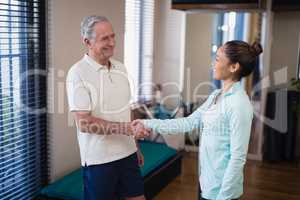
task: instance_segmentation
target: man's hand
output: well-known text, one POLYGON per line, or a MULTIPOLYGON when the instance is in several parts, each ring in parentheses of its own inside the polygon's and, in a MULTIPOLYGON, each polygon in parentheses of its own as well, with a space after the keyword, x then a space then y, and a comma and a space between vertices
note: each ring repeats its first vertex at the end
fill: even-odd
POLYGON ((144 157, 141 151, 140 152, 140 148, 137 152, 137 157, 139 166, 142 167, 144 164, 144 157))
POLYGON ((135 139, 145 138, 148 137, 151 133, 151 129, 146 128, 143 124, 141 120, 134 120, 131 124, 132 133, 135 137, 135 139))

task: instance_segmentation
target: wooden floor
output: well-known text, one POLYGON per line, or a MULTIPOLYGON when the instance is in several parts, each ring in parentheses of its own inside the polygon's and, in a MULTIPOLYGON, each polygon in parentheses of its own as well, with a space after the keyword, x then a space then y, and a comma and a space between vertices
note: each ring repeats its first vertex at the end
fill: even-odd
MULTIPOLYGON (((296 164, 285 163, 275 164, 265 163, 253 161, 247 161, 245 169, 245 177, 244 194, 241 199, 244 200, 300 200, 300 166, 296 164)), ((186 153, 183 160, 183 170, 181 176, 178 177, 161 192, 157 196, 154 200, 196 200, 197 198, 198 187, 197 166, 197 153, 186 153)))

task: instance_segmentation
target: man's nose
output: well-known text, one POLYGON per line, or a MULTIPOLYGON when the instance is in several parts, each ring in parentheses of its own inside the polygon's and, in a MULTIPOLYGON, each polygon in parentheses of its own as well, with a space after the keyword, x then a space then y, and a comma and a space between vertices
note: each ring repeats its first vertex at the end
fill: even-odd
POLYGON ((115 44, 115 39, 113 38, 109 40, 109 44, 110 46, 114 46, 115 44))

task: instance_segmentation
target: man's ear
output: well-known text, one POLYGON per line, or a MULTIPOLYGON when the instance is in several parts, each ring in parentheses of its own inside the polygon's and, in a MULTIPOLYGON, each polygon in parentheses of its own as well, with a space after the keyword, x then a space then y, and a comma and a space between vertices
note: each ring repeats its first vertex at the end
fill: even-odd
POLYGON ((86 45, 88 48, 90 46, 90 42, 87 38, 83 38, 82 40, 85 46, 86 45))
POLYGON ((230 71, 231 73, 235 73, 240 70, 240 65, 237 61, 237 63, 231 65, 230 67, 230 71))

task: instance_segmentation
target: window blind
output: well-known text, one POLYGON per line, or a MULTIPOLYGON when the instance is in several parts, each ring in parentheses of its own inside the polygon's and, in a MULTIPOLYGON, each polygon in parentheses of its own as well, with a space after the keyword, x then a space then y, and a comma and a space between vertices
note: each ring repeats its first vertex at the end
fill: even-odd
POLYGON ((133 80, 134 84, 134 94, 138 94, 134 97, 134 101, 146 101, 151 100, 152 96, 152 82, 153 60, 153 43, 154 21, 154 0, 126 0, 125 21, 125 46, 124 61, 130 75, 133 80))
POLYGON ((38 193, 41 188, 47 181, 47 161, 46 116, 46 92, 45 25, 45 0, 1 0, 0 3, 0 200, 10 200, 33 199, 38 193))

